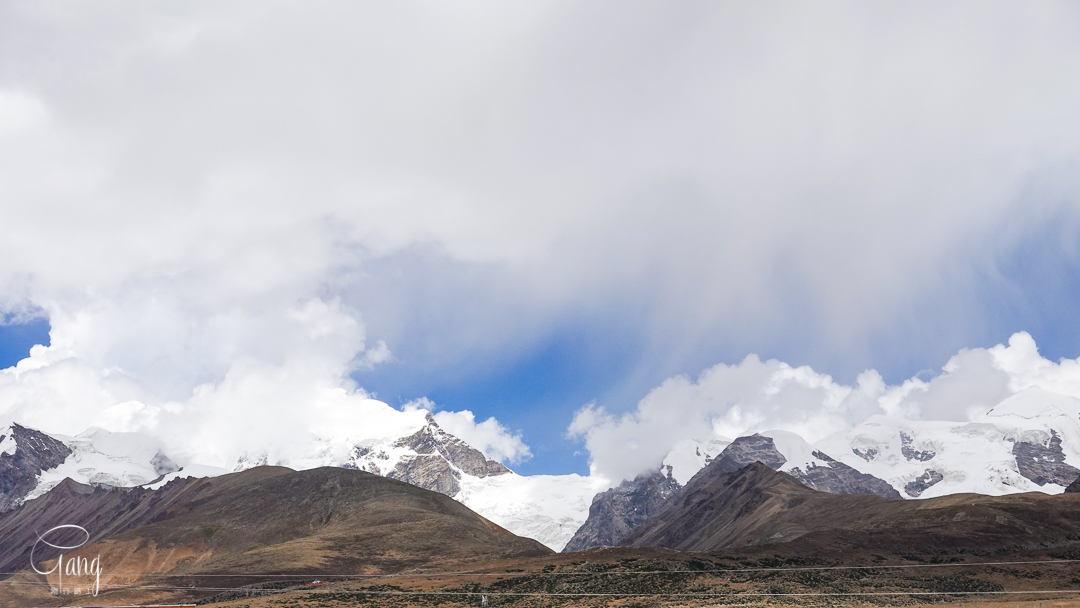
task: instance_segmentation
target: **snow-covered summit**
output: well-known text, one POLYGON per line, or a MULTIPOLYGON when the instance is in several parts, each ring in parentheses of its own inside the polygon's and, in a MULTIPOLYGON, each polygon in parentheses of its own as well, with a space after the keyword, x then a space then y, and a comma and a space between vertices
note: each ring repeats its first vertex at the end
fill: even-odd
POLYGON ((968 422, 916 421, 875 415, 853 429, 824 438, 814 446, 859 470, 883 478, 908 498, 926 498, 964 492, 997 495, 1031 491, 1061 493, 1080 473, 1080 403, 1075 399, 1033 387, 1009 397, 984 414, 968 422))
POLYGON ((1073 421, 1080 421, 1080 400, 1036 387, 1032 387, 1015 394, 999 403, 984 414, 983 418, 991 419, 1002 418, 1015 418, 1046 421, 1057 418, 1066 418, 1073 421))
POLYGON ((422 410, 403 411, 394 428, 398 435, 359 438, 342 436, 312 437, 303 450, 294 449, 296 459, 272 458, 266 454, 242 455, 235 468, 239 470, 262 464, 275 464, 300 469, 322 466, 336 466, 363 470, 443 493, 457 499, 485 517, 516 534, 533 538, 557 550, 562 548, 586 518, 590 501, 603 485, 595 479, 576 475, 557 475, 521 476, 441 428, 431 414, 422 410))

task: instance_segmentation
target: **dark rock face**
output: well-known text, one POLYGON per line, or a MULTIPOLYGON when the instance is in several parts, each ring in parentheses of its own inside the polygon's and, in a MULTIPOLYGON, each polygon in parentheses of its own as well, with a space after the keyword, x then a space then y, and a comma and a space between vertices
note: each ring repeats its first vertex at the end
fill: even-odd
POLYGON ((865 450, 861 450, 857 448, 852 448, 852 452, 864 460, 868 462, 872 461, 876 459, 878 454, 878 450, 874 448, 869 448, 865 450))
POLYGON ((734 463, 744 467, 754 462, 761 462, 774 470, 786 463, 786 459, 776 448, 773 439, 756 434, 755 435, 737 438, 721 453, 718 459, 728 456, 734 463))
POLYGON ((1077 479, 1072 482, 1064 491, 1066 493, 1080 493, 1080 476, 1078 476, 1077 479))
POLYGON ((453 497, 460 491, 459 477, 445 459, 437 454, 432 456, 419 456, 403 459, 387 477, 408 483, 453 497))
POLYGON ((71 454, 71 450, 61 442, 43 433, 13 423, 8 432, 0 436, 0 444, 7 439, 14 438, 16 449, 14 453, 0 454, 0 512, 11 510, 21 504, 26 495, 36 487, 38 475, 43 471, 59 466, 71 454))
POLYGON ((912 447, 913 439, 908 433, 900 432, 901 442, 901 451, 905 458, 910 461, 917 461, 924 462, 936 457, 936 452, 929 450, 921 451, 917 450, 912 447))
POLYGON ((906 493, 912 497, 918 497, 927 489, 939 482, 943 479, 942 473, 927 468, 923 474, 914 480, 906 484, 904 488, 906 493))
POLYGON ((671 467, 663 468, 642 474, 631 481, 624 481, 617 487, 596 495, 593 500, 587 520, 563 549, 564 552, 577 551, 600 546, 617 546, 631 531, 661 510, 666 501, 679 490, 680 486, 671 476, 671 467))
POLYGON ((653 518, 641 525, 623 540, 626 545, 661 547, 680 550, 709 550, 737 544, 742 521, 767 519, 768 513, 776 510, 774 504, 786 502, 787 496, 811 495, 816 493, 785 474, 778 472, 758 461, 733 471, 728 470, 733 461, 729 460, 727 465, 718 465, 726 460, 720 457, 693 477, 671 500, 661 515, 653 518))
POLYGON ((1056 431, 1051 430, 1051 437, 1046 445, 1026 442, 1016 442, 1013 447, 1013 451, 1020 474, 1041 486, 1050 483, 1063 486, 1068 486, 1080 476, 1080 470, 1065 463, 1065 457, 1061 445, 1061 440, 1056 431))
POLYGON ((155 473, 159 476, 163 476, 176 471, 180 470, 180 467, 159 451, 151 461, 151 465, 154 467, 155 473))
POLYGON ((807 468, 806 472, 798 468, 793 469, 788 473, 806 485, 816 490, 839 494, 871 494, 889 498, 902 498, 899 492, 885 481, 870 474, 862 473, 843 463, 836 461, 827 455, 816 450, 813 454, 815 458, 828 462, 828 467, 817 466, 807 468))

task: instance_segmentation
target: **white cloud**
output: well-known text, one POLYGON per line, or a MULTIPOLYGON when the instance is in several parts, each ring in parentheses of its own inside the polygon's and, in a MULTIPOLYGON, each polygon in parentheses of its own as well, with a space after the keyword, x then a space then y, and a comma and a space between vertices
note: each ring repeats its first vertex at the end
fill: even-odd
MULTIPOLYGON (((1068 5, 1005 5, 919 9, 902 5, 785 7, 720 3, 632 4, 617 15, 571 4, 513 5, 480 2, 466 6, 266 5, 255 11, 206 4, 121 10, 93 5, 48 9, 23 4, 4 13, 0 91, 49 116, 26 142, 0 149, 0 198, 5 204, 0 276, 33 276, 32 300, 70 299, 87 289, 163 277, 201 277, 165 288, 202 291, 212 307, 306 279, 304 297, 340 287, 340 276, 358 272, 358 260, 426 244, 487 277, 456 288, 481 299, 512 292, 495 312, 514 320, 508 340, 529 338, 536 321, 630 297, 645 301, 661 348, 672 349, 698 335, 758 336, 810 307, 815 338, 827 348, 847 349, 917 298, 954 284, 1016 239, 1016 231, 1046 220, 1056 203, 1079 192, 1071 166, 1080 152, 1078 35, 1068 5), (523 302, 539 309, 520 319, 523 302)), ((449 311, 446 333, 464 311, 449 311)))
POLYGON ((49 116, 43 103, 38 99, 22 91, 6 91, 0 90, 0 138, 31 129, 44 123, 49 116))
MULTIPOLYGON (((785 339, 792 318, 807 328, 799 338, 837 356, 858 352, 876 331, 906 320, 912 301, 971 282, 1019 238, 1080 197, 1074 162, 1080 157, 1080 34, 1068 4, 797 6, 721 3, 629 4, 616 14, 583 4, 464 3, 460 4, 220 5, 17 4, 5 8, 0 30, 0 312, 44 309, 53 325, 52 346, 0 375, 0 412, 46 428, 87 424, 116 404, 138 402, 178 429, 204 415, 231 427, 261 412, 253 427, 298 424, 327 399, 362 402, 347 375, 391 360, 402 336, 434 342, 428 365, 483 365, 527 342, 541 340, 565 319, 634 317, 647 357, 673 361, 703 344, 785 339), (418 251, 434 253, 382 271, 374 263, 418 251)), ((664 411, 640 410, 641 421, 578 417, 574 429, 620 428, 642 447, 688 432, 762 425, 808 401, 819 405, 788 420, 807 428, 830 428, 863 411, 923 412, 936 407, 956 416, 998 394, 1001 375, 958 354, 961 368, 927 389, 921 381, 887 389, 872 372, 848 388, 810 370, 750 359, 697 380, 672 379, 646 399, 708 404, 709 416, 664 424, 664 411), (968 371, 988 382, 964 406, 936 398, 967 387, 968 371), (634 429, 655 420, 657 437, 634 429)), ((472 423, 481 443, 510 459, 527 453, 486 422, 472 423)), ((1024 367, 1007 382, 1069 383, 1024 367)), ((117 423, 137 424, 140 412, 110 409, 117 423)), ((654 458, 640 446, 625 466, 654 458)))
POLYGON ((948 361, 939 374, 928 381, 912 378, 897 386, 887 386, 875 369, 862 372, 853 386, 842 385, 806 366, 795 368, 776 360, 762 361, 752 354, 737 365, 720 364, 703 371, 695 381, 685 376, 672 377, 649 393, 633 411, 616 417, 591 402, 580 409, 568 429, 570 436, 583 438, 589 451, 591 473, 612 479, 626 479, 657 465, 679 441, 717 436, 730 438, 767 430, 784 430, 798 433, 811 442, 859 423, 871 415, 882 414, 916 419, 963 420, 975 418, 1010 396, 1029 387, 1036 387, 1080 398, 1080 359, 1055 363, 1040 356, 1031 335, 1021 331, 1010 338, 1008 345, 962 350, 948 361))

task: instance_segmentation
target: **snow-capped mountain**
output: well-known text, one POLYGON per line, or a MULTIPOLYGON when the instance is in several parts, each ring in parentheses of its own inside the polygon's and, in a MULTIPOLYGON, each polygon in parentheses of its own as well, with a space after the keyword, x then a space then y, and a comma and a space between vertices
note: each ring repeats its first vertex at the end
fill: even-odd
POLYGON ((814 447, 831 454, 849 466, 884 479, 907 498, 926 498, 964 492, 996 495, 1032 491, 1059 493, 1080 475, 1080 400, 1036 388, 1030 388, 1003 401, 983 415, 969 422, 913 421, 875 415, 851 430, 828 437, 817 443, 814 447))
MULTIPOLYGON (((1029 389, 1011 397, 971 422, 912 421, 875 415, 855 428, 810 445, 796 434, 773 430, 731 441, 722 437, 682 440, 667 455, 658 471, 647 472, 610 490, 609 480, 575 475, 520 476, 442 428, 426 410, 399 411, 373 399, 357 416, 358 423, 327 422, 326 431, 295 436, 287 446, 270 446, 265 453, 239 455, 230 468, 240 470, 263 464, 278 464, 299 470, 325 466, 354 468, 397 479, 452 496, 485 517, 519 535, 530 537, 560 551, 590 517, 590 506, 607 513, 606 517, 628 529, 705 467, 723 458, 730 467, 759 460, 817 489, 836 493, 870 493, 914 499, 968 491, 994 495, 1025 491, 1060 492, 1080 475, 1080 400, 1038 389, 1029 389)), ((157 442, 139 433, 114 433, 95 427, 75 436, 52 435, 13 424, 0 428, 0 510, 10 509, 47 491, 65 478, 96 485, 160 487, 175 477, 222 475, 225 469, 171 460, 157 442)), ((585 531, 579 544, 612 542, 615 536, 595 525, 585 531)))
POLYGON ((518 535, 529 537, 559 551, 586 519, 591 498, 605 486, 596 479, 574 475, 552 475, 520 476, 497 461, 489 459, 460 439, 442 429, 430 414, 422 410, 398 412, 410 421, 394 428, 400 436, 372 438, 357 441, 340 437, 316 438, 309 443, 307 451, 292 459, 273 459, 263 454, 253 457, 245 455, 238 460, 235 471, 264 464, 277 464, 297 469, 332 466, 358 469, 406 482, 451 496, 490 520, 518 535), (352 443, 351 448, 342 451, 341 441, 352 443))
POLYGON ((575 551, 597 546, 615 546, 653 516, 660 516, 672 502, 678 503, 684 486, 689 486, 703 475, 716 475, 735 472, 755 462, 760 462, 775 470, 784 471, 812 489, 839 494, 873 494, 891 498, 900 498, 899 494, 883 480, 856 470, 815 449, 796 434, 782 431, 774 431, 737 438, 733 441, 719 440, 711 442, 683 442, 678 447, 679 452, 665 460, 683 464, 684 475, 694 458, 704 463, 685 484, 680 484, 673 474, 673 466, 665 464, 658 470, 644 473, 596 496, 590 506, 589 517, 567 544, 565 550, 575 551), (726 445, 715 457, 707 452, 720 445, 726 445))
POLYGON ((87 485, 125 487, 164 483, 175 477, 216 475, 226 472, 222 469, 197 465, 181 468, 165 455, 157 442, 140 433, 115 433, 94 427, 76 436, 52 435, 14 424, 0 430, 0 510, 8 510, 45 493, 67 478, 87 485))
MULTIPOLYGON (((355 440, 347 435, 313 436, 297 442, 288 453, 290 457, 241 454, 233 468, 238 471, 267 463, 301 470, 329 466, 359 469, 450 495, 492 521, 519 535, 533 538, 559 551, 586 519, 591 498, 606 486, 598 479, 574 475, 520 476, 441 428, 432 416, 423 410, 397 411, 382 403, 371 418, 376 423, 380 414, 388 419, 388 424, 372 424, 367 430, 370 437, 355 440)), ((187 463, 181 467, 166 456, 158 443, 141 433, 114 433, 95 427, 75 436, 51 435, 14 424, 0 432, 0 510, 12 509, 26 500, 40 496, 68 477, 83 484, 121 487, 144 486, 155 490, 175 478, 216 476, 228 472, 223 468, 187 463)))

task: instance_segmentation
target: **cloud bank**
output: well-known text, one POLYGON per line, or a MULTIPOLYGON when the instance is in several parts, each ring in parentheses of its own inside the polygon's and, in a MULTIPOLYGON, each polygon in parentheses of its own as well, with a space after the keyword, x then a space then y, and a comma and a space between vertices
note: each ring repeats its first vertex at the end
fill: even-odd
MULTIPOLYGON (((510 4, 498 2, 292 5, 287 3, 104 4, 14 3, 0 8, 0 318, 21 318, 42 311, 52 322, 52 345, 1 376, 0 415, 74 430, 102 418, 179 434, 214 428, 198 449, 216 458, 246 442, 243 420, 283 441, 290 426, 327 415, 321 402, 366 401, 365 380, 394 368, 408 386, 488 376, 566 326, 603 326, 610 335, 632 334, 634 351, 610 390, 630 405, 658 379, 748 352, 791 353, 858 371, 874 357, 929 361, 964 344, 993 344, 984 290, 1007 295, 1001 268, 1022 241, 1061 230, 1057 258, 1077 263, 1080 137, 1080 23, 1071 3, 909 5, 728 3, 510 4)), ((713 405, 730 427, 770 418, 806 393, 830 406, 795 419, 807 428, 832 428, 858 412, 884 406, 880 379, 866 375, 850 388, 768 361, 748 360, 714 379, 733 395, 750 395, 771 381, 780 388, 761 411, 713 405)), ((455 419, 489 449, 512 459, 528 453, 505 408, 471 406, 455 419)), ((597 408, 574 424, 581 433, 620 425, 597 408)), ((672 381, 661 388, 692 402, 699 383, 672 381)))
MULTIPOLYGON (((367 346, 364 329, 356 316, 338 301, 310 300, 292 309, 234 310, 202 317, 184 313, 179 303, 155 299, 137 306, 130 300, 120 307, 103 303, 72 317, 53 312, 52 345, 34 347, 29 357, 0 372, 0 417, 56 433, 75 434, 95 425, 114 431, 139 431, 157 438, 176 460, 232 468, 240 457, 266 455, 270 462, 301 464, 311 457, 311 441, 325 442, 339 461, 345 459, 353 446, 365 440, 395 438, 413 432, 423 419, 373 399, 348 376, 355 368, 377 365, 391 356, 384 342, 367 346)), ((477 423, 471 412, 438 412, 437 418, 491 458, 519 461, 529 455, 527 447, 493 418, 477 423)))
POLYGON ((577 412, 568 430, 570 435, 583 440, 589 452, 591 473, 614 481, 629 478, 658 465, 680 439, 731 438, 768 430, 792 431, 813 443, 833 433, 845 430, 876 414, 912 419, 963 421, 976 418, 1010 396, 1033 386, 1080 399, 1080 359, 1063 359, 1056 363, 1041 356, 1032 337, 1024 331, 1011 336, 1007 345, 961 350, 929 381, 916 376, 898 385, 887 385, 876 370, 863 371, 853 385, 843 385, 805 365, 797 368, 776 360, 763 361, 754 354, 735 365, 719 364, 705 370, 694 380, 684 375, 670 378, 647 395, 632 412, 612 416, 601 406, 589 403, 577 412))

